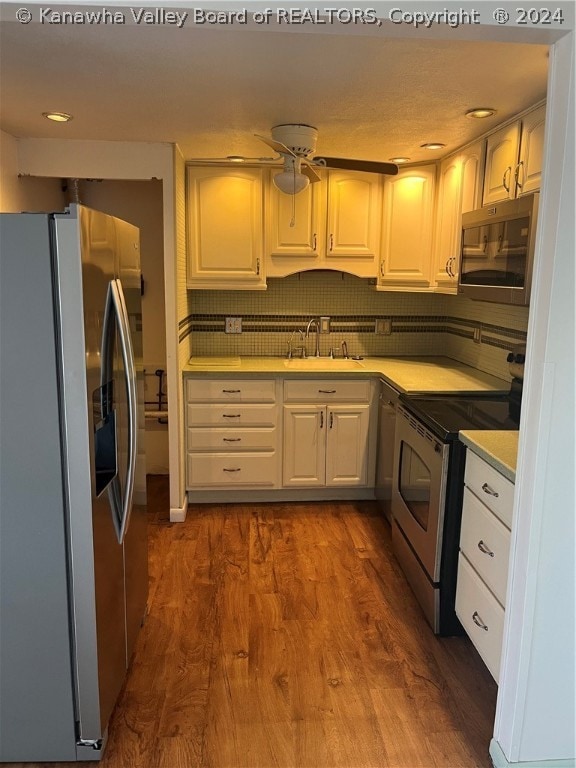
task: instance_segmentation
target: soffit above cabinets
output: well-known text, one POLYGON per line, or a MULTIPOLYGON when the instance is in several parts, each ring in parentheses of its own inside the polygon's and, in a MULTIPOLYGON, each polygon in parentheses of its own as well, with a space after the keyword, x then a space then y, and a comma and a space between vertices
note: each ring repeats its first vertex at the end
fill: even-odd
POLYGON ((329 30, 323 34, 283 29, 277 26, 185 25, 180 29, 164 25, 110 25, 22 24, 4 20, 1 31, 0 65, 2 70, 2 130, 19 137, 31 137, 178 143, 186 159, 243 155, 256 158, 268 153, 254 134, 269 135, 272 126, 288 122, 308 123, 319 128, 318 154, 382 161, 405 154, 414 162, 438 159, 545 97, 548 63, 546 45, 384 37, 384 33, 329 30), (471 120, 463 114, 472 107, 494 107, 497 115, 486 120, 471 120), (52 124, 41 115, 49 110, 70 112, 74 118, 66 124, 52 124), (433 140, 445 143, 446 149, 430 153, 419 145, 433 140))

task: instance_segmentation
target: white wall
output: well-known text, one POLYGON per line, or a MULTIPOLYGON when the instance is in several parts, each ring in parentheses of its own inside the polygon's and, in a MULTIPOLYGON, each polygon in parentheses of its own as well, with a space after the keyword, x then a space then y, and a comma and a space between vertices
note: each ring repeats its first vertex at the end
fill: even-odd
POLYGON ((64 197, 59 179, 47 179, 41 178, 19 177, 18 139, 0 130, 0 212, 15 212, 26 211, 33 212, 62 210, 64 203, 64 197))
POLYGON ((30 176, 57 178, 85 178, 134 180, 159 179, 163 182, 163 213, 164 225, 163 234, 166 328, 166 366, 168 377, 168 407, 171 414, 169 428, 170 478, 170 506, 177 516, 185 507, 183 464, 180 434, 183 421, 181 390, 178 361, 178 320, 176 300, 176 269, 175 260, 176 246, 174 164, 174 146, 167 143, 150 143, 41 139, 18 139, 19 172, 30 176))
POLYGON ((530 413, 530 419, 522 419, 521 426, 503 657, 494 738, 490 751, 496 765, 523 764, 540 767, 544 761, 565 761, 557 765, 574 766, 576 757, 575 706, 575 632, 576 628, 574 443, 575 439, 574 383, 575 379, 574 257, 575 249, 574 215, 575 205, 574 51, 572 33, 554 46, 551 55, 551 76, 547 111, 546 168, 541 198, 542 215, 539 225, 535 271, 529 325, 526 374, 523 396, 523 413, 530 413))

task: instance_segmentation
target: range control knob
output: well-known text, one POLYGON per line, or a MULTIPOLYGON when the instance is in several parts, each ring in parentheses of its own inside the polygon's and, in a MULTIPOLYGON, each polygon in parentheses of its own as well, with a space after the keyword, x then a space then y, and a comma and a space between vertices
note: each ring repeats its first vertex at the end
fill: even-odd
POLYGON ((525 362, 525 355, 523 354, 516 354, 514 357, 514 362, 518 364, 524 364, 525 362))
POLYGON ((513 362, 515 357, 514 353, 510 352, 507 356, 507 358, 506 358, 509 363, 513 362))

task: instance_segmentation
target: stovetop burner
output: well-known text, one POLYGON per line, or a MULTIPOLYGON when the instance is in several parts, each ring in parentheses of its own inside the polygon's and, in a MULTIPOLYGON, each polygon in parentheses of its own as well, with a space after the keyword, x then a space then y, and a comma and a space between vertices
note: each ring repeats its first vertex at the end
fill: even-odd
POLYGON ((427 395, 421 396, 405 394, 400 395, 400 402, 429 429, 444 441, 456 440, 461 430, 517 430, 519 426, 522 382, 514 378, 509 394, 499 395, 427 395))

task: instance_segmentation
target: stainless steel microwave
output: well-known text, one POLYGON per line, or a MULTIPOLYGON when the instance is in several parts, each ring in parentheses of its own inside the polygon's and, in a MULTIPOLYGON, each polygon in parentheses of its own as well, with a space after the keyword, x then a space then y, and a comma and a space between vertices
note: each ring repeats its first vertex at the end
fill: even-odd
POLYGON ((460 265, 458 284, 458 293, 473 299, 519 305, 529 305, 539 194, 535 193, 463 214, 460 265))

